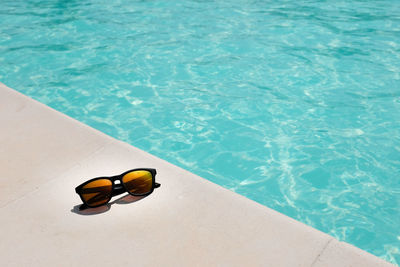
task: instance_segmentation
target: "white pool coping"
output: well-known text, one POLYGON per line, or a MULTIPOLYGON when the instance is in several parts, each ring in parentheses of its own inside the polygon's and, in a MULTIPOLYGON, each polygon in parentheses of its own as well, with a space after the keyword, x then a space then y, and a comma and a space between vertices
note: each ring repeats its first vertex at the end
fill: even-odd
POLYGON ((213 266, 395 266, 347 243, 341 242, 326 234, 210 182, 189 172, 125 143, 112 138, 7 87, 0 83, 0 239, 0 266, 213 266), (90 178, 105 175, 113 175, 138 167, 157 168, 157 181, 162 184, 153 194, 135 202, 129 197, 116 197, 108 207, 89 210, 79 215, 80 198, 73 190, 76 186, 90 178))

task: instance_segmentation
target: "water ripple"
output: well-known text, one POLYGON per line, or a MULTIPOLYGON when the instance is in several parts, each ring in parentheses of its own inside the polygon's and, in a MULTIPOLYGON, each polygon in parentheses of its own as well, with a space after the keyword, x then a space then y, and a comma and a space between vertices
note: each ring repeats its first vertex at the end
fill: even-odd
POLYGON ((400 178, 400 58, 400 6, 397 1, 229 1, 124 1, 120 0, 42 1, 3 0, 0 6, 0 81, 104 132, 132 144, 228 188, 392 262, 400 263, 400 178))

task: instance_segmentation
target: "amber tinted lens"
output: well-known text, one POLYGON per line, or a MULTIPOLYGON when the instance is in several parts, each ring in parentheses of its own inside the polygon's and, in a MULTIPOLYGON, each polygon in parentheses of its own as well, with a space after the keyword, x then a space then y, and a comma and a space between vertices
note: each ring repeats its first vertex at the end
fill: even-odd
POLYGON ((124 185, 129 192, 134 195, 141 195, 146 194, 150 192, 152 188, 153 180, 152 174, 148 171, 142 170, 136 170, 138 171, 133 171, 128 173, 123 176, 122 181, 124 185))
POLYGON ((106 203, 111 199, 112 191, 112 183, 110 180, 106 179, 99 179, 89 183, 82 187, 80 195, 81 195, 85 203, 89 206, 98 206, 106 203))

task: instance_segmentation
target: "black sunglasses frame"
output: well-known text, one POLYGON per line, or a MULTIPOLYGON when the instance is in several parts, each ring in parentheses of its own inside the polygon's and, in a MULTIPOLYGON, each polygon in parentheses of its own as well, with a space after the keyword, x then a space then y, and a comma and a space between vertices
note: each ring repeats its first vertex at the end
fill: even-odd
POLYGON ((151 194, 154 190, 156 188, 160 187, 160 184, 155 182, 155 177, 157 173, 156 169, 148 168, 139 168, 135 169, 129 170, 119 175, 106 177, 108 176, 97 177, 89 180, 83 183, 75 188, 75 192, 79 195, 84 205, 79 209, 82 209, 87 207, 92 208, 99 207, 107 204, 113 197, 121 194, 126 192, 133 196, 146 196, 151 194), (106 179, 111 181, 112 185, 112 193, 109 199, 105 203, 98 205, 93 206, 86 203, 82 196, 81 192, 83 187, 87 184, 100 179, 106 179), (152 186, 150 191, 143 194, 134 194, 130 192, 125 186, 122 180, 123 176, 134 171, 147 171, 151 173, 152 177, 152 186), (121 182, 118 184, 114 183, 117 181, 121 182))

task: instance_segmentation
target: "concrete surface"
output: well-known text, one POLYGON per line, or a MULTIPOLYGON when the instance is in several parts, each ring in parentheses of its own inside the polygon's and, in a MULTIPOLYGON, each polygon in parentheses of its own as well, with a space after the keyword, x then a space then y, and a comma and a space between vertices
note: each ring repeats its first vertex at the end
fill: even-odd
POLYGON ((136 148, 112 138, 0 84, 0 256, 0 266, 220 266, 393 266, 385 261, 270 209, 223 188, 180 168, 136 148), (140 167, 156 168, 158 173, 156 179, 162 185, 148 197, 141 199, 123 195, 115 197, 109 205, 79 212, 80 198, 73 190, 76 186, 93 177, 118 174, 130 169, 140 167))

